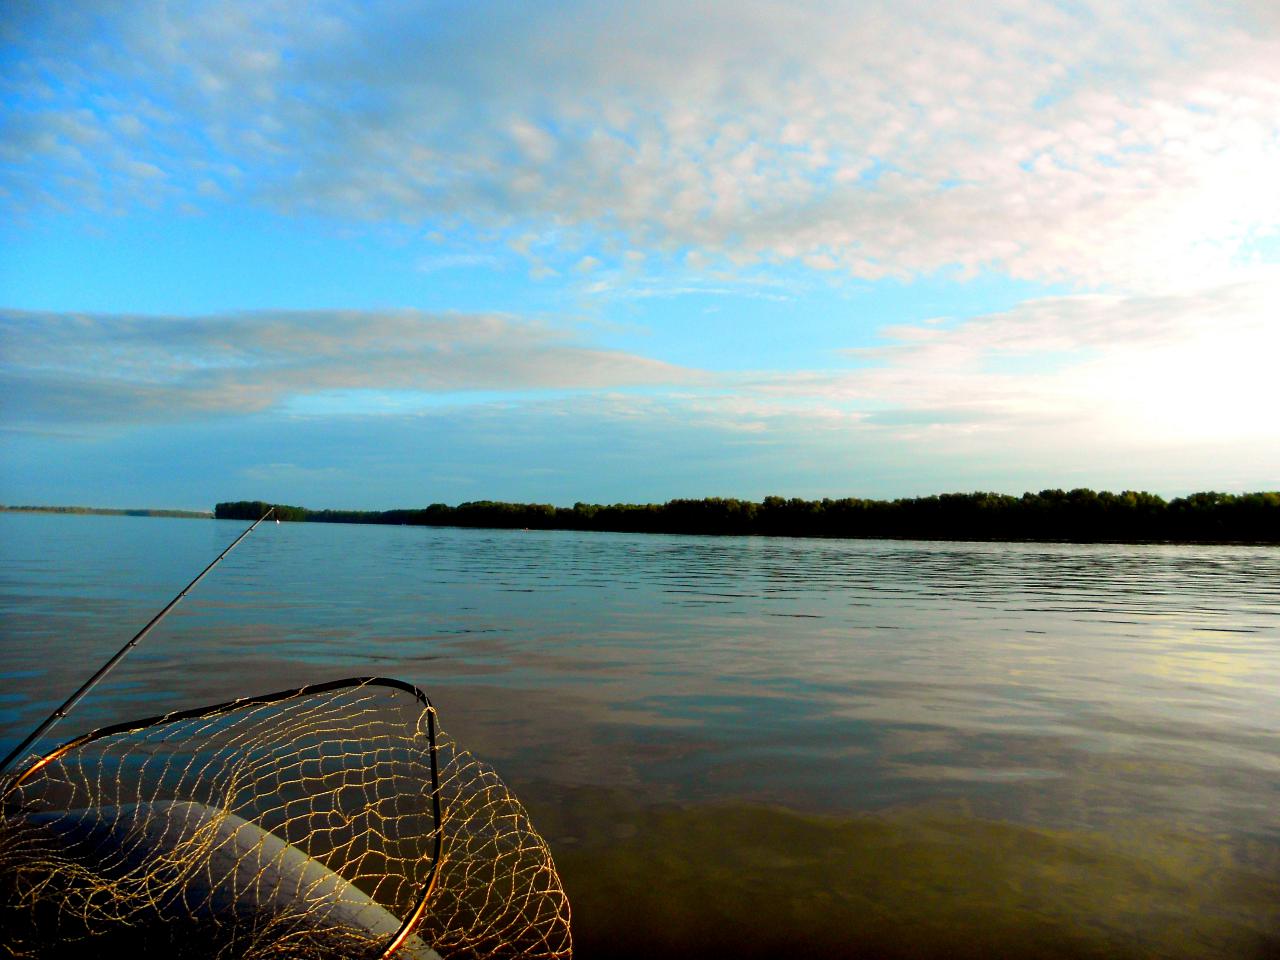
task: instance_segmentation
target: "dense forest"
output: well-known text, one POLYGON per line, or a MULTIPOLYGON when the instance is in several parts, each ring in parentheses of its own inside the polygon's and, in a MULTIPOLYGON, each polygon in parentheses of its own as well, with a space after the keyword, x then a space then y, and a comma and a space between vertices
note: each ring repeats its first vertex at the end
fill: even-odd
POLYGON ((316 510, 257 501, 217 503, 215 517, 255 521, 273 505, 280 520, 295 521, 637 532, 819 537, 984 540, 1056 540, 1082 542, 1151 541, 1280 543, 1280 492, 1233 494, 1204 492, 1167 501, 1152 493, 1054 489, 1017 496, 985 492, 961 493, 886 501, 853 498, 809 500, 771 496, 760 502, 720 498, 673 500, 663 504, 575 504, 572 508, 487 501, 384 511, 316 510))

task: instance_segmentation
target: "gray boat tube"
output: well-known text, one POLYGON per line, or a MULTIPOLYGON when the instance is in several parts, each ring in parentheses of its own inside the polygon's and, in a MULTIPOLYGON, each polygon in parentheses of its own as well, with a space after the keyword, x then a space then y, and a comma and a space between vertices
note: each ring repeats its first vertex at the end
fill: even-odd
MULTIPOLYGON (((182 871, 181 882, 171 886, 157 904, 161 918, 215 920, 247 914, 285 914, 319 933, 337 928, 367 934, 371 940, 394 937, 402 921, 357 887, 297 847, 232 812, 189 801, 171 801, 27 814, 28 827, 57 845, 63 856, 88 868, 117 876, 152 870, 162 861, 184 862, 196 848, 202 869, 182 871)), ((438 954, 417 936, 410 936, 396 954, 412 960, 442 960, 438 954)))

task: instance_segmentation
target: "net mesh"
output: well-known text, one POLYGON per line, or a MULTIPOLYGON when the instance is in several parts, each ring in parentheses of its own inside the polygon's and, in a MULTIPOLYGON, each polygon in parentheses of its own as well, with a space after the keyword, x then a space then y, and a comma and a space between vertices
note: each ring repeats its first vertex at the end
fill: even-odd
POLYGON ((104 729, 73 741, 8 781, 0 808, 1 941, 9 955, 48 957, 162 950, 170 956, 223 958, 570 957, 569 906, 548 848, 518 801, 493 770, 439 730, 433 709, 415 688, 391 680, 363 679, 281 693, 104 729))

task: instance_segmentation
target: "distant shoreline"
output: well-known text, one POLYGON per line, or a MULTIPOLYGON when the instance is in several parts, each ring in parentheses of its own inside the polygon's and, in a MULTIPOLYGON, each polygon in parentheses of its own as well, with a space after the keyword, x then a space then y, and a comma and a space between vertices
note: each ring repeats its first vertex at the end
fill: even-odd
POLYGON ((439 502, 424 508, 381 511, 322 510, 258 501, 219 502, 214 514, 217 519, 257 520, 271 508, 281 521, 479 528, 711 535, 960 541, 1131 543, 1280 544, 1280 491, 1235 494, 1202 492, 1168 501, 1149 492, 1081 490, 1047 490, 1015 496, 987 492, 961 493, 886 501, 850 498, 807 501, 772 496, 758 502, 727 498, 681 499, 659 504, 576 504, 570 508, 551 505, 479 501, 450 506, 439 502))
POLYGON ((0 505, 0 512, 41 513, 84 515, 100 515, 199 519, 214 519, 213 511, 193 511, 166 509, 144 508, 125 509, 121 508, 106 508, 71 506, 0 505))
POLYGON ((576 504, 571 508, 550 505, 482 501, 383 511, 319 510, 261 501, 218 502, 213 512, 148 508, 105 508, 76 506, 0 505, 0 512, 204 519, 257 520, 274 507, 276 518, 288 522, 306 522, 596 532, 983 542, 1164 543, 1280 545, 1280 491, 1234 494, 1207 492, 1167 501, 1157 495, 1127 491, 1120 494, 1080 489, 1070 491, 1050 490, 1015 496, 978 492, 884 501, 849 498, 810 501, 769 496, 760 502, 720 498, 669 501, 662 504, 576 504))

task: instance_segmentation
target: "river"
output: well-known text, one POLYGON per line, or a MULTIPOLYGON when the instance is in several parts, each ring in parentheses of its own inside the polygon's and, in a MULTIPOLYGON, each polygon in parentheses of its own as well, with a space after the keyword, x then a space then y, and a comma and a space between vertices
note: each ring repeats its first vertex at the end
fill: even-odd
MULTIPOLYGON (((431 696, 449 733, 499 769, 550 844, 572 901, 577 956, 1149 957, 1274 957, 1280 954, 1280 548, 799 540, 271 523, 256 530, 56 732, 59 740, 107 722, 339 677, 379 674, 415 682, 431 696)), ((10 747, 239 533, 243 523, 149 518, 0 514, 0 734, 10 747)))

